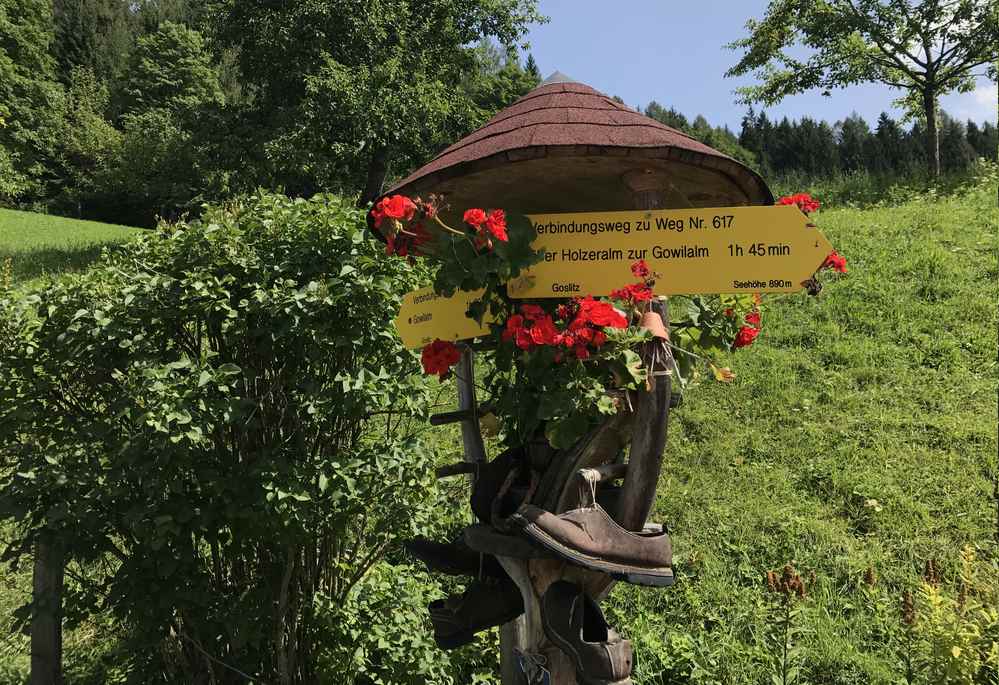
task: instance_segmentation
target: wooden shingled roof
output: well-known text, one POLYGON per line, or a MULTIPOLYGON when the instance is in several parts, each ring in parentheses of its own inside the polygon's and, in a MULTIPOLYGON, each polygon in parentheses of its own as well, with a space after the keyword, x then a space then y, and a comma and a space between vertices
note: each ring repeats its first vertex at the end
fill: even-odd
POLYGON ((624 174, 638 170, 654 171, 667 180, 666 194, 673 208, 772 204, 773 196, 761 177, 743 164, 677 130, 645 116, 590 87, 557 74, 497 114, 482 127, 452 145, 383 193, 417 195, 444 193, 453 209, 475 206, 501 207, 519 213, 632 209, 631 197, 621 180, 624 174))

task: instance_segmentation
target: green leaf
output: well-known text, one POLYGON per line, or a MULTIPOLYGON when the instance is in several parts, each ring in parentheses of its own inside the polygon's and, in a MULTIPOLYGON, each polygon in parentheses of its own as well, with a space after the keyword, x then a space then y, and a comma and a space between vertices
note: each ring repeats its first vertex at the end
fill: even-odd
POLYGON ((586 416, 579 413, 573 413, 566 417, 550 421, 545 427, 545 435, 551 445, 557 449, 567 449, 588 432, 590 425, 586 416))
POLYGON ((217 370, 221 375, 227 376, 238 375, 242 373, 241 368, 237 365, 233 363, 226 363, 219 366, 217 370))

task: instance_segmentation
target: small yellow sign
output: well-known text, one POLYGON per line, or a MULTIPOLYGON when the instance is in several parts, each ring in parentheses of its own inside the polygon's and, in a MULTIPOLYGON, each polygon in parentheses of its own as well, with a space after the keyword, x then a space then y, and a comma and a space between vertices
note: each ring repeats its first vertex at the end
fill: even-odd
POLYGON ((534 215, 527 216, 536 235, 532 246, 545 250, 545 259, 507 286, 513 298, 561 298, 590 295, 608 295, 611 291, 634 281, 629 268, 637 259, 645 259, 650 268, 661 275, 654 288, 658 295, 757 292, 794 292, 818 269, 833 248, 811 221, 796 206, 752 206, 681 210, 650 210, 534 215))
POLYGON ((434 293, 433 288, 429 287, 411 292, 404 296, 400 312, 395 321, 396 327, 405 346, 409 348, 420 348, 436 339, 453 341, 473 338, 489 334, 488 324, 492 319, 487 315, 483 326, 465 315, 470 304, 481 297, 483 290, 469 291, 458 291, 454 296, 447 298, 434 293))

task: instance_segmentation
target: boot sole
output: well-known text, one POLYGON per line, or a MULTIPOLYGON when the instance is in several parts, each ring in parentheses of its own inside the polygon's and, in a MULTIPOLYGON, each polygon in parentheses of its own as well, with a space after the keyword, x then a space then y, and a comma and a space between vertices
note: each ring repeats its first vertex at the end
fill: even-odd
POLYGON ((582 685, 633 685, 630 675, 620 680, 595 679, 587 678, 585 674, 580 671, 579 664, 571 645, 567 642, 549 626, 546 616, 542 611, 542 625, 543 631, 550 641, 556 645, 561 651, 572 659, 576 675, 582 685))
POLYGON ((676 581, 671 567, 639 567, 626 565, 591 556, 570 548, 560 543, 534 524, 516 514, 512 517, 523 525, 523 532, 535 541, 564 559, 582 567, 606 573, 616 580, 644 586, 659 587, 671 586, 676 581))

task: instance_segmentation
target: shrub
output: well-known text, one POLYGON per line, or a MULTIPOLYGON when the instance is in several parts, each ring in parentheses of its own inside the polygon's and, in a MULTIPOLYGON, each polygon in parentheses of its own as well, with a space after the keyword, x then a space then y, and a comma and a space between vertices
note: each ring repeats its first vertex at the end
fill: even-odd
MULTIPOLYGON (((247 675, 281 684, 315 679, 319 655, 339 652, 344 631, 331 630, 330 609, 348 605, 360 584, 394 595, 383 571, 379 583, 364 580, 396 536, 425 532, 435 497, 429 452, 419 443, 417 424, 430 402, 414 356, 401 347, 391 323, 414 273, 400 260, 385 259, 363 228, 363 216, 346 201, 331 196, 298 201, 261 193, 241 203, 208 208, 200 222, 164 226, 111 255, 89 273, 66 277, 22 299, 0 293, 0 516, 12 521, 17 535, 3 557, 14 564, 44 535, 60 542, 79 590, 66 597, 68 617, 107 608, 128 630, 122 646, 138 679, 158 671, 173 682, 245 682, 247 675)), ((365 663, 400 661, 362 630, 365 663)), ((395 612, 424 597, 411 589, 399 594, 395 612)))

